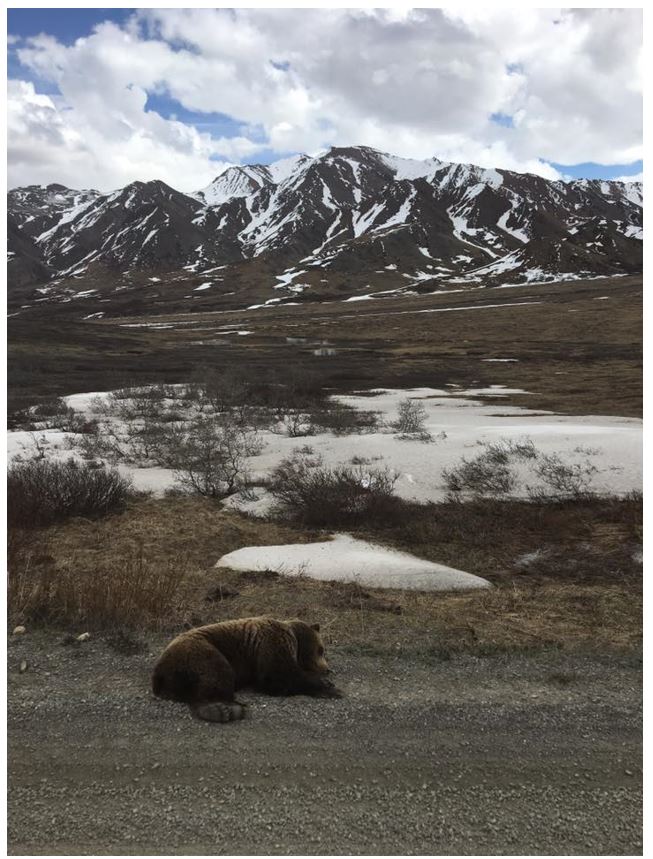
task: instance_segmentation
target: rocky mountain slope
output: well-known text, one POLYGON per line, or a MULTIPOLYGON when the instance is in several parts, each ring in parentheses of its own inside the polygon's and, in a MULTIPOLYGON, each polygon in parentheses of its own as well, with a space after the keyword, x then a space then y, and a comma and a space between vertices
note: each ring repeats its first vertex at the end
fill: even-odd
POLYGON ((396 157, 366 147, 334 148, 317 157, 295 156, 272 164, 229 168, 205 188, 191 195, 180 193, 159 181, 135 182, 111 194, 67 189, 57 185, 14 189, 8 193, 10 287, 40 284, 41 301, 73 295, 92 278, 115 283, 134 274, 145 273, 178 281, 232 268, 281 291, 273 301, 319 296, 321 285, 337 279, 343 298, 350 282, 352 295, 370 284, 390 285, 392 293, 434 291, 441 288, 624 274, 642 270, 642 184, 587 180, 551 182, 534 175, 442 162, 435 158, 421 161, 396 157))

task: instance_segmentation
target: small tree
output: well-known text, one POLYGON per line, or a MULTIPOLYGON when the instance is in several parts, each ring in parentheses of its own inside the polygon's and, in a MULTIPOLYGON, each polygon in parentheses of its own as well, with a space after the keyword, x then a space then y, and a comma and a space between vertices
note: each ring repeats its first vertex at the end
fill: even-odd
POLYGON ((238 425, 224 416, 205 417, 200 415, 186 427, 174 431, 168 443, 166 458, 175 471, 176 479, 181 486, 195 493, 205 496, 219 498, 225 497, 244 487, 247 481, 246 465, 247 458, 261 452, 262 444, 256 432, 238 425))
POLYGON ((397 420, 392 425, 393 429, 398 433, 400 438, 406 438, 415 439, 423 441, 429 441, 433 438, 426 428, 425 422, 428 416, 428 413, 422 404, 409 398, 405 398, 399 405, 397 420))
POLYGON ((301 411, 288 411, 284 416, 282 422, 284 430, 289 437, 296 438, 307 436, 314 435, 316 431, 312 419, 311 415, 301 411))

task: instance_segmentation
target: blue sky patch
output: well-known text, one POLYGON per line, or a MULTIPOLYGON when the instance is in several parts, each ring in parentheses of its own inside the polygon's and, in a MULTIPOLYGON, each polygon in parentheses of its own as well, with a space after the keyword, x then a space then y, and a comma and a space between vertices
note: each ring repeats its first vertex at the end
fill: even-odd
POLYGON ((217 113, 206 113, 187 109, 179 102, 164 92, 160 93, 149 92, 145 107, 145 111, 153 111, 166 119, 175 119, 183 123, 193 125, 200 131, 208 133, 215 137, 227 137, 240 136, 243 132, 241 123, 225 114, 217 113))
POLYGON ((490 114, 490 120, 495 123, 503 127, 510 128, 514 128, 513 116, 500 112, 490 114))
POLYGON ((639 160, 629 164, 611 165, 603 165, 592 162, 588 162, 572 165, 567 165, 551 162, 553 167, 563 174, 571 176, 572 178, 605 179, 610 180, 618 177, 635 175, 643 171, 643 161, 639 160))
POLYGON ((10 35, 26 38, 44 33, 54 37, 64 44, 71 45, 77 38, 88 36, 96 25, 106 21, 111 21, 119 25, 123 24, 136 10, 131 8, 121 9, 103 8, 93 9, 75 8, 65 9, 43 8, 37 9, 31 8, 9 8, 7 12, 7 30, 10 35))

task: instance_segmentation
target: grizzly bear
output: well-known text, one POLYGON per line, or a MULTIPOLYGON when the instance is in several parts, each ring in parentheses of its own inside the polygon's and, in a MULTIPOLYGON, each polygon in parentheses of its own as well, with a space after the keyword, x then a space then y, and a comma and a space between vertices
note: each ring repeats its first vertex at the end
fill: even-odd
POLYGON ((244 718, 244 705, 234 698, 235 691, 248 686, 270 695, 305 695, 336 698, 342 695, 325 676, 329 671, 318 624, 310 625, 298 620, 285 622, 264 616, 226 621, 192 629, 181 634, 168 645, 155 665, 152 678, 152 690, 155 696, 188 704, 194 716, 208 721, 225 722, 244 718))

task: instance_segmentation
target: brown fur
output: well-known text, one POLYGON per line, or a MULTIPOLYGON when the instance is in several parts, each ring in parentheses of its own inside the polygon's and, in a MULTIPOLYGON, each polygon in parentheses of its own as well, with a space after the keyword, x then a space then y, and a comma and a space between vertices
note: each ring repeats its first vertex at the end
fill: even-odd
POLYGON ((158 697, 188 704, 196 717, 221 722, 244 718, 244 706, 235 700, 235 691, 244 687, 250 687, 271 695, 289 695, 302 694, 320 697, 340 697, 340 693, 325 675, 329 672, 318 624, 310 625, 298 620, 286 622, 267 617, 255 617, 222 622, 189 630, 175 638, 164 651, 155 666, 152 678, 153 693, 158 697))

